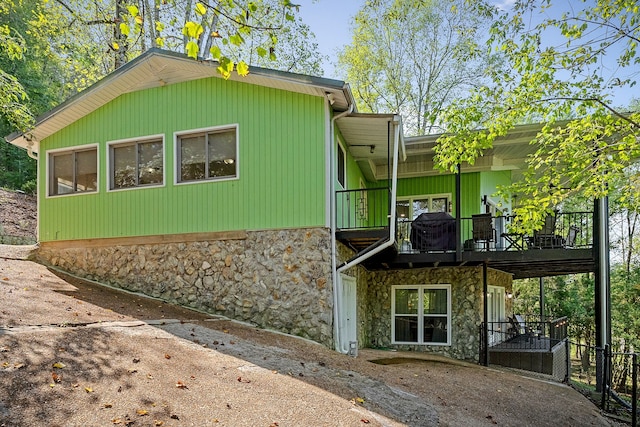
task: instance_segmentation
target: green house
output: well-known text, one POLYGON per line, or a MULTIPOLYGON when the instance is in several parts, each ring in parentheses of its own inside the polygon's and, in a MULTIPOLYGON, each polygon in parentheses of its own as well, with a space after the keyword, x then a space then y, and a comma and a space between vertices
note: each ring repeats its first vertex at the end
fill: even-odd
POLYGON ((8 141, 29 151, 38 161, 38 261, 73 274, 209 312, 309 338, 348 354, 368 346, 428 351, 468 360, 480 360, 487 342, 502 340, 489 325, 506 331, 511 313, 510 297, 512 278, 594 271, 590 213, 557 215, 553 229, 538 237, 510 234, 512 200, 498 200, 493 195, 499 185, 508 185, 520 171, 537 127, 525 125, 501 141, 475 165, 461 165, 457 174, 442 174, 433 169, 433 149, 437 136, 404 138, 401 117, 394 114, 358 114, 347 82, 254 68, 247 77, 220 78, 213 63, 157 49, 150 50, 38 119, 32 132, 7 136, 8 141))

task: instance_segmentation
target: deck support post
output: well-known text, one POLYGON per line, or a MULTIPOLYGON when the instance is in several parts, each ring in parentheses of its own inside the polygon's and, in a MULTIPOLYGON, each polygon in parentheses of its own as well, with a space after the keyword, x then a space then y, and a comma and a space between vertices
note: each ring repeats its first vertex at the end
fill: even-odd
MULTIPOLYGON (((608 197, 604 196, 603 198, 594 200, 594 220, 593 229, 594 241, 595 275, 595 310, 596 348, 602 350, 606 346, 611 344, 611 324, 610 320, 611 316, 610 293, 609 266, 608 197)), ((608 368, 604 366, 605 358, 601 357, 596 357, 596 391, 604 393, 608 384, 603 384, 603 377, 604 370, 608 368)))
POLYGON ((545 322, 545 298, 544 281, 544 277, 540 277, 539 280, 539 290, 540 318, 540 322, 545 322))

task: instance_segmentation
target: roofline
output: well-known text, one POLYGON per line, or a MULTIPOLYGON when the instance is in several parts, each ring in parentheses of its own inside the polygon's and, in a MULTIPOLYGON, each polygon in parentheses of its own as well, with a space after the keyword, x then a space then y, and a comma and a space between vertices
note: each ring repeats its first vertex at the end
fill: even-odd
MULTIPOLYGON (((82 91, 77 93, 50 110, 37 117, 33 129, 93 92, 108 84, 145 61, 154 56, 190 61, 195 61, 213 67, 218 67, 216 61, 199 58, 195 60, 184 54, 157 48, 151 48, 127 63, 105 76, 82 91)), ((250 73, 260 76, 287 81, 294 83, 343 92, 348 103, 355 105, 355 100, 348 84, 344 81, 332 79, 263 68, 255 66, 250 66, 250 73)), ((19 138, 29 134, 29 131, 25 132, 15 131, 4 138, 10 143, 19 138)))

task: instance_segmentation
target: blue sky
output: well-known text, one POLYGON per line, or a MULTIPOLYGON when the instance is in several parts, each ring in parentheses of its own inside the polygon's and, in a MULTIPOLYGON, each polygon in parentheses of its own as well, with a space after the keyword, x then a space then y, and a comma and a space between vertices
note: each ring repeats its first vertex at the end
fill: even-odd
MULTIPOLYGON (((322 54, 329 57, 329 61, 322 64, 324 71, 323 77, 342 79, 335 70, 333 64, 338 50, 351 42, 350 21, 366 0, 294 0, 294 3, 301 5, 299 13, 304 23, 308 24, 316 36, 316 40, 322 54)), ((628 105, 632 97, 640 97, 639 90, 635 88, 625 89, 616 94, 616 105, 628 105)), ((613 74, 617 68, 616 64, 613 61, 601 64, 603 74, 613 74)), ((516 0, 497 0, 493 2, 499 9, 509 9, 516 0)), ((561 8, 576 6, 569 0, 557 0, 555 5, 561 8)))

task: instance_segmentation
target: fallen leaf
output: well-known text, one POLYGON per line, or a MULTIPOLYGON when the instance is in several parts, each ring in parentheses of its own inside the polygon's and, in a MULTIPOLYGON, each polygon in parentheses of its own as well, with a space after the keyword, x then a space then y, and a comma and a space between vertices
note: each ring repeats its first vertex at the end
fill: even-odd
MULTIPOLYGON (((6 277, 5 277, 1 280, 7 281, 10 279, 6 277)), ((25 289, 26 291, 26 288, 25 289)))
POLYGON ((102 406, 105 408, 111 408, 114 406, 110 403, 106 403, 102 406))
POLYGON ((60 383, 62 380, 62 375, 59 375, 54 372, 52 372, 52 378, 55 384, 56 383, 60 383))
POLYGON ((280 425, 276 422, 274 422, 268 427, 277 427, 280 425))
POLYGON ((165 423, 162 421, 158 420, 154 420, 154 426, 161 426, 165 423))
POLYGON ((181 381, 177 381, 176 386, 177 388, 184 389, 188 389, 187 385, 185 384, 181 381))
POLYGON ((128 369, 128 372, 131 374, 139 372, 136 370, 138 369, 128 369))
POLYGON ((228 333, 230 332, 226 329, 223 329, 223 333, 228 333))
POLYGON ((16 363, 18 364, 14 364, 14 369, 20 369, 24 367, 26 365, 22 363, 16 363))
POLYGON ((147 378, 149 379, 153 379, 153 376, 151 374, 147 374, 147 378))
POLYGON ((361 419, 360 421, 365 424, 370 424, 370 421, 367 419, 361 419))
POLYGON ((11 365, 7 362, 3 362, 2 367, 5 368, 9 367, 11 365))
POLYGON ((111 420, 113 424, 122 424, 122 420, 118 418, 115 418, 111 420))
POLYGON ((168 354, 166 354, 164 355, 165 359, 171 359, 171 356, 168 354))
POLYGON ((93 391, 94 390, 90 387, 85 387, 85 391, 88 393, 92 393, 93 391))
POLYGON ((63 369, 66 365, 60 362, 57 362, 52 365, 54 367, 52 368, 63 369))
POLYGON ((148 410, 144 409, 139 409, 136 411, 139 416, 143 416, 148 415, 148 410))

